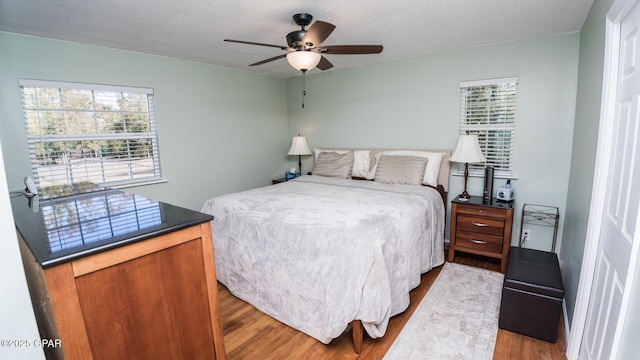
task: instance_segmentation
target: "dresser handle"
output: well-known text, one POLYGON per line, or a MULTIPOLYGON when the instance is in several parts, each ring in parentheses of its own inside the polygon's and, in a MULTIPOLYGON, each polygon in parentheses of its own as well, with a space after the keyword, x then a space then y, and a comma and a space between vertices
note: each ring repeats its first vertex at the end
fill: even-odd
POLYGON ((470 241, 476 244, 486 244, 486 242, 484 241, 471 239, 470 241))
POLYGON ((473 222, 471 224, 477 227, 487 227, 488 225, 483 223, 473 222))

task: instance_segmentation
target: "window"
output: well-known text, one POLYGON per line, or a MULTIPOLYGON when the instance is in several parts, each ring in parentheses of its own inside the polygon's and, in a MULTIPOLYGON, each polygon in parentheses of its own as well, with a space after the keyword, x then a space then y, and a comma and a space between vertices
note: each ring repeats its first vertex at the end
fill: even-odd
POLYGON ((101 85, 57 82, 21 79, 20 83, 28 144, 34 179, 44 195, 58 193, 70 185, 90 183, 112 186, 120 186, 146 183, 161 180, 160 166, 153 110, 153 89, 101 85))
POLYGON ((518 78, 504 78, 491 80, 460 82, 461 104, 461 115, 460 134, 477 134, 481 148, 486 159, 486 163, 482 165, 469 164, 469 172, 483 173, 484 165, 495 167, 495 176, 513 177, 513 154, 515 135, 515 125, 518 78))

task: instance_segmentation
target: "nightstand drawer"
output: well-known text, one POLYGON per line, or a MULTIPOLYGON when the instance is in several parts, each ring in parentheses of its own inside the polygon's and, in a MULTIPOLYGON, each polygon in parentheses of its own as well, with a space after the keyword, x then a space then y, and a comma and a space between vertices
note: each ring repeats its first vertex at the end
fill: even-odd
POLYGON ((486 206, 481 206, 465 204, 457 204, 457 214, 466 214, 474 216, 492 217, 496 218, 505 219, 506 217, 506 213, 505 209, 495 208, 490 207, 486 206))
POLYGON ((502 253, 503 243, 503 238, 500 236, 495 236, 470 232, 460 231, 456 231, 456 247, 465 248, 480 251, 491 253, 500 254, 502 253))
POLYGON ((473 232, 485 234, 494 235, 502 237, 504 234, 504 219, 499 219, 487 217, 480 217, 474 216, 458 215, 457 220, 457 230, 473 232))

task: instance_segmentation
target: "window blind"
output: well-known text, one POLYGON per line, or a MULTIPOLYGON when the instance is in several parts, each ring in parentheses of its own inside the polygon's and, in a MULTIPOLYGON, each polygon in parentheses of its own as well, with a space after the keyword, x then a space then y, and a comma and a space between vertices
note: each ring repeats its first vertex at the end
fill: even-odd
POLYGON ((481 148, 486 159, 486 163, 482 165, 476 164, 469 164, 469 172, 483 173, 484 166, 493 166, 496 176, 508 177, 513 175, 513 155, 516 125, 516 114, 518 78, 505 78, 491 80, 460 82, 461 106, 460 134, 477 134, 481 148))
POLYGON ((86 182, 108 186, 120 186, 161 180, 161 173, 153 107, 153 93, 152 89, 93 84, 65 83, 34 80, 21 80, 20 83, 28 145, 34 179, 44 196, 55 194, 67 186, 86 182))

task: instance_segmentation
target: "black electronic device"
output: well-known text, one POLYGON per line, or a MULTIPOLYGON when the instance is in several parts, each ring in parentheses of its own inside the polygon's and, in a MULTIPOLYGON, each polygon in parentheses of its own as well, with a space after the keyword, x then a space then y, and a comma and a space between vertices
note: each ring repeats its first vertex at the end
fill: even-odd
POLYGON ((485 169, 484 183, 483 196, 483 204, 487 205, 491 204, 493 193, 494 170, 493 166, 486 166, 485 169))

